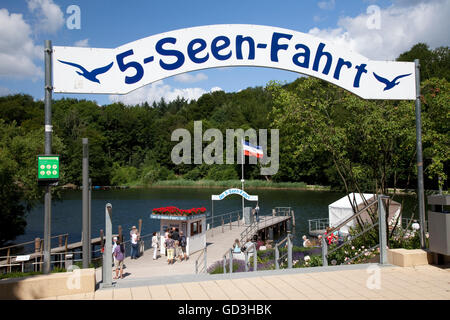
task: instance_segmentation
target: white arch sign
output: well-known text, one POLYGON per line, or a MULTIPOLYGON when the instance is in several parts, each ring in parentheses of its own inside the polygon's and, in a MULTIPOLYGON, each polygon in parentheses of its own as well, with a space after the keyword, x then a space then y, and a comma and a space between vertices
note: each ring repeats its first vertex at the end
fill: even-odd
POLYGON ((258 201, 258 196, 256 195, 250 195, 243 190, 236 188, 232 188, 226 190, 219 195, 213 195, 211 196, 211 200, 222 200, 228 196, 229 195, 235 194, 239 195, 249 201, 258 201))
POLYGON ((249 66, 275 68, 296 72, 322 79, 345 89, 365 99, 416 99, 415 84, 415 64, 410 62, 374 61, 350 50, 337 46, 332 43, 301 32, 269 26, 233 24, 202 26, 177 30, 150 36, 112 49, 53 46, 53 92, 71 93, 125 94, 150 83, 179 74, 202 69, 235 66, 249 66))

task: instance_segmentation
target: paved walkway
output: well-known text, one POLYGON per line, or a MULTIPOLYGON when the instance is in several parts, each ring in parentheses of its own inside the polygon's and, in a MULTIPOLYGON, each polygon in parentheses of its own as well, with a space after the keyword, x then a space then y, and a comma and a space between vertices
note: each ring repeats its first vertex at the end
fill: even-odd
MULTIPOLYGON (((123 282, 140 278, 148 278, 159 277, 168 275, 195 274, 195 262, 202 252, 201 250, 191 255, 187 261, 177 261, 172 265, 167 264, 166 256, 162 255, 157 260, 153 260, 153 249, 148 249, 140 258, 132 260, 130 257, 125 258, 124 279, 119 281, 123 282)), ((222 231, 222 226, 216 227, 207 231, 207 267, 220 260, 221 260, 226 251, 230 249, 236 239, 240 239, 240 234, 246 227, 241 219, 239 225, 237 221, 232 222, 231 229, 229 223, 225 224, 222 231)), ((260 228, 264 228, 266 218, 272 224, 283 221, 286 217, 270 217, 262 216, 260 222, 260 228)), ((101 282, 101 268, 96 269, 96 279, 101 282)), ((199 270, 204 269, 204 262, 203 258, 199 260, 199 270)))
MULTIPOLYGON (((199 251, 191 255, 187 261, 176 261, 173 265, 168 265, 166 256, 158 254, 159 258, 153 261, 153 249, 148 249, 137 259, 132 259, 128 256, 124 261, 125 266, 124 271, 124 279, 119 281, 124 282, 141 278, 147 278, 159 277, 168 275, 195 274, 195 262, 202 251, 199 251)), ((236 238, 240 238, 240 234, 245 228, 241 220, 238 227, 237 221, 233 221, 230 231, 230 225, 226 223, 222 234, 222 226, 207 231, 207 264, 208 266, 221 259, 226 250, 230 249, 236 238)), ((96 270, 97 281, 101 281, 101 267, 96 270)), ((198 260, 202 265, 198 267, 203 267, 203 259, 198 260)))
POLYGON ((404 300, 411 300, 415 299, 424 300, 450 300, 450 269, 446 269, 429 265, 405 268, 390 266, 379 267, 375 264, 370 265, 355 265, 321 268, 295 269, 280 271, 266 271, 242 273, 230 275, 207 275, 187 276, 179 278, 145 280, 129 282, 127 287, 125 282, 119 283, 116 288, 98 290, 93 293, 68 296, 53 297, 49 299, 71 299, 120 300, 125 299, 140 300, 147 299, 160 300, 249 300, 253 299, 270 300, 328 300, 332 299, 346 300, 350 299, 361 300, 391 300, 395 299, 404 300), (379 287, 376 285, 379 278, 379 287))

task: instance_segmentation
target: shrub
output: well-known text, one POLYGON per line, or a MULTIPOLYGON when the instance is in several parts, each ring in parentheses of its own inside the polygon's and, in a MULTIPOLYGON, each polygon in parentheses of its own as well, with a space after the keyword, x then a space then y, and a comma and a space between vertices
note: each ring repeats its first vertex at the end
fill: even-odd
POLYGON ((142 182, 146 185, 150 185, 158 181, 165 180, 172 180, 176 179, 174 172, 164 167, 162 167, 157 164, 153 165, 155 166, 150 167, 146 167, 142 169, 141 178, 142 182))
POLYGON ((205 178, 207 180, 221 181, 230 180, 234 180, 239 179, 239 177, 235 169, 234 165, 213 165, 208 171, 208 172, 205 178))
POLYGON ((125 166, 121 167, 116 163, 114 163, 112 170, 112 174, 111 183, 114 185, 123 185, 128 184, 136 180, 138 176, 138 172, 137 168, 130 166, 125 166))

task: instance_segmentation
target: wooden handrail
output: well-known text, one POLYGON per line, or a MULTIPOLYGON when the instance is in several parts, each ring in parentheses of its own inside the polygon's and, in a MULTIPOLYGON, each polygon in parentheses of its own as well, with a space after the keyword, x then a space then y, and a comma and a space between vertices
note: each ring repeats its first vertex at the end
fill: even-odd
MULTIPOLYGON (((17 247, 30 244, 35 242, 35 240, 30 241, 26 242, 25 242, 8 246, 0 248, 0 251, 15 247, 17 247)), ((67 233, 63 233, 65 234, 56 235, 51 237, 50 239, 56 238, 60 236, 64 236, 69 234, 67 233)))

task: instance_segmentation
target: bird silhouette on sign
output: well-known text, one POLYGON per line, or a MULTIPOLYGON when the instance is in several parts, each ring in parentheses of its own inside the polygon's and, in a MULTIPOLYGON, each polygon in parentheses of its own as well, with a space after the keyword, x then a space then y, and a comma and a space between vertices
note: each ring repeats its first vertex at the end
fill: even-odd
POLYGON ((58 59, 59 62, 75 67, 81 70, 83 72, 76 71, 76 73, 93 82, 95 82, 100 83, 100 82, 97 78, 98 75, 105 73, 112 67, 113 63, 112 61, 108 66, 97 68, 91 71, 90 72, 80 65, 75 63, 64 61, 58 59))
POLYGON ((378 81, 386 85, 383 91, 386 91, 391 89, 400 83, 398 80, 401 78, 411 75, 412 73, 400 75, 396 77, 391 81, 390 81, 387 79, 378 75, 374 72, 373 73, 373 74, 378 81))

